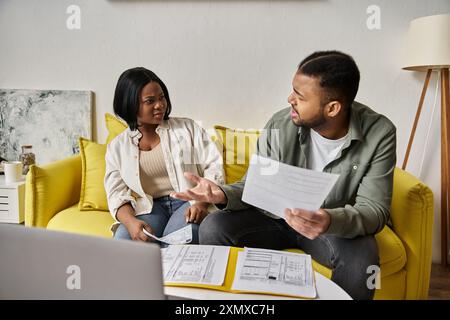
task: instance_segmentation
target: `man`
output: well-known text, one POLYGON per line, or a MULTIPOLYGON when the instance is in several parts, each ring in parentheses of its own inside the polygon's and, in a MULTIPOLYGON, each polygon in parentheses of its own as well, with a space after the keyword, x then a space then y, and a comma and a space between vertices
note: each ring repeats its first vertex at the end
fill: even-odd
POLYGON ((186 201, 192 199, 216 204, 222 210, 208 215, 200 227, 200 244, 258 247, 272 249, 301 248, 318 262, 332 269, 332 279, 355 299, 372 299, 374 292, 373 286, 367 284, 368 277, 374 273, 368 272, 368 266, 379 265, 378 249, 374 235, 381 230, 389 220, 394 168, 396 163, 396 128, 387 118, 354 101, 358 89, 360 76, 357 65, 349 55, 335 51, 315 52, 301 62, 293 79, 293 90, 287 99, 291 106, 274 114, 265 127, 265 131, 258 140, 257 153, 287 164, 309 169, 339 174, 339 179, 319 210, 310 211, 299 208, 285 208, 285 220, 240 201, 246 179, 231 185, 218 186, 210 181, 186 172, 186 177, 197 183, 195 188, 172 195, 186 201), (278 144, 272 142, 275 135, 278 140, 278 144))

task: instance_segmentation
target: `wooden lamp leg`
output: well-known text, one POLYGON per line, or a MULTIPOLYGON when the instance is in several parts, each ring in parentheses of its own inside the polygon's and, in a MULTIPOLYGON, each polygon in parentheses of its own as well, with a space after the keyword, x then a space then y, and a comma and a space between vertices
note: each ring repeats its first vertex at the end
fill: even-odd
POLYGON ((402 168, 404 171, 406 168, 411 148, 415 134, 418 122, 421 112, 424 100, 429 83, 432 71, 432 69, 428 69, 423 88, 419 103, 414 122, 410 136, 402 168))
POLYGON ((449 184, 450 180, 449 175, 449 165, 450 147, 449 143, 450 139, 450 114, 449 69, 444 67, 441 71, 441 264, 446 267, 448 263, 448 209, 450 197, 450 188, 449 184))

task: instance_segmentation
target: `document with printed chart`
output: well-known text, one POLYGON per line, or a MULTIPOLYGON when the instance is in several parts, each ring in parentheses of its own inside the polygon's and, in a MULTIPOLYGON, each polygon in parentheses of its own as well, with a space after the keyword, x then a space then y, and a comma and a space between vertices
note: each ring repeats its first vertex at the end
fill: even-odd
POLYGON ((267 293, 309 298, 315 298, 317 294, 315 284, 311 257, 310 255, 281 251, 251 248, 245 248, 243 252, 239 251, 234 280, 231 289, 236 291, 262 293, 267 293))
POLYGON ((227 267, 230 247, 222 246, 186 245, 172 245, 162 250, 164 281, 167 283, 183 283, 200 284, 215 285, 219 286, 223 284, 227 267))

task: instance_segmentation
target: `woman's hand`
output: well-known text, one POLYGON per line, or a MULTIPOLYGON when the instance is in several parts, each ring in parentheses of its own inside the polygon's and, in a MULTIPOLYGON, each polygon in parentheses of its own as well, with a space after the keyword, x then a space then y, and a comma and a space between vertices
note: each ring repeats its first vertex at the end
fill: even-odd
POLYGON ((134 218, 135 219, 130 219, 125 225, 129 233, 132 240, 146 242, 150 240, 151 238, 146 235, 143 231, 144 227, 148 233, 154 234, 153 230, 152 229, 148 224, 141 220, 134 218))
POLYGON ((130 204, 131 203, 125 203, 118 209, 116 217, 126 228, 132 240, 137 241, 142 241, 147 242, 150 238, 142 231, 144 227, 149 233, 154 234, 153 230, 151 228, 148 224, 143 221, 136 218, 135 215, 134 210, 130 204))
POLYGON ((187 208, 185 215, 186 217, 186 221, 187 223, 191 222, 198 224, 200 224, 203 220, 208 214, 208 210, 207 209, 209 204, 207 203, 202 202, 198 202, 187 208))

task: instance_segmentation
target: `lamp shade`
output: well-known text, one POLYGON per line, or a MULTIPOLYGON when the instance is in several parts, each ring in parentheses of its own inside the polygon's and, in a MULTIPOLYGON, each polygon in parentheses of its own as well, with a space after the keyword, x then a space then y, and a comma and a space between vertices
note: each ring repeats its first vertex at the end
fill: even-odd
POLYGON ((443 14, 423 17, 412 20, 409 27, 406 50, 406 66, 402 68, 406 70, 425 71, 429 69, 438 69, 446 67, 450 67, 450 14, 443 14))

